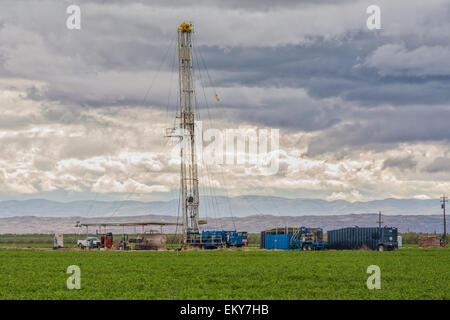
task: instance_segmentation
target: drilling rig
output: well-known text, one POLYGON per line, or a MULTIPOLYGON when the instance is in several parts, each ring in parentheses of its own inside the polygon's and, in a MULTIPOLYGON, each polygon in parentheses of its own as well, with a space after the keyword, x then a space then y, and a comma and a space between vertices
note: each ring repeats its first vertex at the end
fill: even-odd
MULTIPOLYGON (((193 68, 193 59, 192 42, 193 26, 192 22, 184 22, 177 28, 178 41, 179 105, 177 111, 178 126, 176 127, 167 129, 166 136, 179 138, 180 142, 180 156, 181 162, 180 166, 181 200, 183 245, 200 247, 205 248, 217 248, 234 246, 238 247, 247 245, 247 233, 234 231, 208 231, 200 232, 199 225, 207 223, 203 220, 199 220, 199 186, 196 146, 195 107, 193 68)), ((216 101, 219 102, 217 94, 215 94, 216 101)))
POLYGON ((177 137, 180 139, 181 177, 181 203, 183 231, 183 243, 186 243, 186 237, 187 233, 199 233, 199 202, 198 179, 198 173, 195 143, 195 122, 194 87, 192 53, 192 39, 193 27, 192 23, 183 22, 177 29, 178 35, 179 89, 179 107, 177 113, 177 118, 179 121, 179 127, 173 128, 169 128, 166 135, 170 137, 177 137))

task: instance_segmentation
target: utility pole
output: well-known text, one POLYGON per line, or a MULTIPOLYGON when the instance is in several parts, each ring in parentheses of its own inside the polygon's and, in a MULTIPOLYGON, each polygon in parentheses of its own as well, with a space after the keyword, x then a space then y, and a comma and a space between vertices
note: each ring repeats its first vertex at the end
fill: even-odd
POLYGON ((171 128, 166 132, 166 136, 180 138, 181 180, 181 200, 183 220, 183 242, 186 243, 187 239, 187 232, 199 232, 199 226, 198 220, 199 210, 198 173, 195 143, 195 133, 194 86, 192 52, 192 39, 193 27, 192 23, 183 22, 177 29, 178 35, 179 86, 179 108, 177 116, 180 120, 178 128, 171 128))
POLYGON ((446 236, 446 202, 448 202, 447 198, 444 194, 441 198, 441 207, 443 210, 443 217, 444 229, 443 238, 444 246, 445 248, 447 243, 446 236))
POLYGON ((380 210, 379 212, 379 219, 378 220, 379 228, 383 227, 382 226, 383 221, 382 220, 382 215, 380 210))

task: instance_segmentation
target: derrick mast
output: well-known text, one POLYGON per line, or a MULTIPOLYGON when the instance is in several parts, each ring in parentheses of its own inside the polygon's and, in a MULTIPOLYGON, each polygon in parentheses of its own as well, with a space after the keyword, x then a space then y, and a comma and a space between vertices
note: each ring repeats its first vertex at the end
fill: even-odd
POLYGON ((179 109, 177 115, 179 119, 180 138, 181 176, 181 196, 183 223, 184 242, 186 242, 186 236, 187 232, 199 232, 199 226, 198 220, 199 214, 198 171, 195 144, 195 123, 194 86, 192 52, 192 38, 193 28, 192 23, 183 22, 178 28, 178 49, 179 71, 179 109))
MULTIPOLYGON (((247 233, 234 231, 209 231, 199 232, 199 224, 207 224, 205 220, 199 220, 199 206, 198 173, 196 149, 195 106, 196 101, 194 91, 192 40, 193 27, 192 23, 183 22, 177 29, 178 33, 179 102, 179 107, 177 113, 178 125, 174 128, 167 129, 166 136, 172 137, 176 137, 180 139, 180 166, 181 201, 183 236, 183 244, 188 245, 197 246, 203 248, 218 248, 234 246, 239 247, 247 244, 247 233)), ((217 94, 215 94, 216 101, 219 101, 217 94)))

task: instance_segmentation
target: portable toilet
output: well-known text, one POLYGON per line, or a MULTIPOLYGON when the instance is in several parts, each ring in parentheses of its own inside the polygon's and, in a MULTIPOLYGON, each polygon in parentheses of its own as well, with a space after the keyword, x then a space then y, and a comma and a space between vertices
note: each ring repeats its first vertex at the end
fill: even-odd
POLYGON ((61 233, 55 233, 53 241, 53 249, 63 248, 63 234, 61 233))

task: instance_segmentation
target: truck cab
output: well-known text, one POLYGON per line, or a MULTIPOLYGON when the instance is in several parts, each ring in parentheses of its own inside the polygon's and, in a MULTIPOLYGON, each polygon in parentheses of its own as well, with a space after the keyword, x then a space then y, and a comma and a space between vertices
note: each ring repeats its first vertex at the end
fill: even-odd
POLYGON ((397 250, 398 248, 398 240, 397 242, 398 235, 397 228, 380 228, 381 232, 380 240, 378 244, 377 245, 377 250, 379 251, 383 251, 388 250, 386 251, 397 250))
POLYGON ((247 245, 247 240, 248 236, 247 232, 242 232, 231 231, 227 232, 227 245, 230 246, 242 247, 247 245))
POLYGON ((87 248, 91 249, 94 248, 99 248, 100 246, 100 240, 96 237, 87 237, 86 239, 82 240, 78 240, 77 243, 78 247, 82 249, 87 248))

